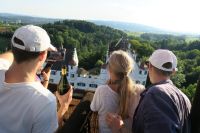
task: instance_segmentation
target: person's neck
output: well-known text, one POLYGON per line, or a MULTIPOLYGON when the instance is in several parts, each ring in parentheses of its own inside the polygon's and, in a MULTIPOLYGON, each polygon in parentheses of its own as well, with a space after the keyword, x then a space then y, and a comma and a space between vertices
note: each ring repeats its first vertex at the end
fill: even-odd
POLYGON ((170 79, 170 77, 164 76, 156 76, 154 80, 154 84, 159 83, 163 81, 165 81, 169 79, 170 79))
POLYGON ((117 93, 118 93, 119 89, 118 91, 119 85, 117 84, 109 84, 109 87, 114 91, 117 93))
POLYGON ((24 64, 26 63, 17 64, 15 61, 7 71, 6 70, 5 77, 5 82, 9 83, 13 83, 28 82, 34 82, 35 80, 36 72, 36 68, 34 67, 37 67, 29 63, 24 64))

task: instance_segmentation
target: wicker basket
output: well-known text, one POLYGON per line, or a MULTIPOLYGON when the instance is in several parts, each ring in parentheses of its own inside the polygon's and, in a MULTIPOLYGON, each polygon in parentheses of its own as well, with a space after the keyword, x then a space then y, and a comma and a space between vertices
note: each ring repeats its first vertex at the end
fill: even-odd
POLYGON ((99 133, 98 122, 98 113, 96 112, 92 112, 92 114, 90 118, 90 133, 99 133))

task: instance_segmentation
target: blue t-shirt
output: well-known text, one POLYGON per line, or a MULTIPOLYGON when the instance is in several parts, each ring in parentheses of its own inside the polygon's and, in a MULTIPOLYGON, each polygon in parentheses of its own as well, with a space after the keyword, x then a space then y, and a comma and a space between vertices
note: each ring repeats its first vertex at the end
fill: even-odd
POLYGON ((171 80, 167 80, 154 85, 141 94, 141 100, 138 107, 134 117, 133 120, 133 133, 189 133, 190 131, 190 119, 189 117, 191 106, 189 99, 180 90, 174 86, 171 80))

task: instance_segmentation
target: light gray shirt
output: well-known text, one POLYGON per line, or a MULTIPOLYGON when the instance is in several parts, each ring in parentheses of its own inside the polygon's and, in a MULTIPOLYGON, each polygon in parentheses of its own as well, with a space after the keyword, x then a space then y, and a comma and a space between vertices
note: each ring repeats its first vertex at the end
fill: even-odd
POLYGON ((0 133, 51 133, 55 132, 58 126, 57 117, 57 110, 56 99, 54 95, 49 91, 45 88, 44 88, 40 82, 35 82, 13 83, 8 83, 4 82, 5 78, 5 73, 9 66, 6 60, 4 60, 0 59, 0 115, 0 133))

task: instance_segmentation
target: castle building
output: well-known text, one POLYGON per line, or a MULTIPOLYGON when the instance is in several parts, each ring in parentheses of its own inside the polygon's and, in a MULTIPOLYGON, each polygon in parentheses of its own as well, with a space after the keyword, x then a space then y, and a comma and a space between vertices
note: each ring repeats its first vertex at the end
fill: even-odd
MULTIPOLYGON (((134 70, 130 73, 130 75, 134 81, 138 84, 142 84, 145 85, 148 72, 147 71, 145 67, 143 67, 139 61, 137 63, 137 54, 133 51, 130 50, 130 44, 129 44, 127 39, 122 38, 116 43, 111 43, 108 48, 105 64, 101 67, 99 75, 93 75, 84 69, 78 67, 78 58, 76 48, 72 50, 67 50, 66 52, 65 61, 64 61, 68 67, 68 71, 67 78, 69 82, 74 88, 86 90, 90 90, 95 91, 96 88, 100 85, 101 85, 105 84, 109 77, 107 72, 106 65, 106 61, 108 60, 109 56, 113 51, 121 49, 122 50, 126 51, 133 59, 134 66, 134 70)), ((52 84, 58 84, 61 76, 61 66, 62 64, 58 62, 54 65, 53 66, 51 71, 50 82, 52 84)))

